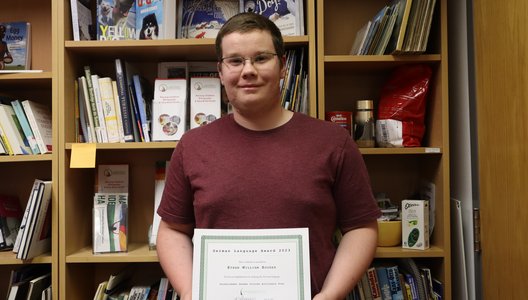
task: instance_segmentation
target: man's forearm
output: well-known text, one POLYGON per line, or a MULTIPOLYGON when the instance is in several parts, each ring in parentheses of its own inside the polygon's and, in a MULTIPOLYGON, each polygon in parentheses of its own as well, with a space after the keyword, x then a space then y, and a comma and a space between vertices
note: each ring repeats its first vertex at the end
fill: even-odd
POLYGON ((157 251, 160 263, 173 288, 178 292, 182 300, 191 299, 192 291, 192 256, 193 248, 191 238, 189 235, 190 226, 184 225, 180 227, 168 224, 162 220, 158 231, 157 246, 157 251))
POLYGON ((377 244, 377 221, 375 221, 364 227, 348 231, 343 236, 337 250, 334 260, 327 276, 320 294, 313 299, 338 300, 344 299, 360 279, 372 261, 374 256, 377 244))

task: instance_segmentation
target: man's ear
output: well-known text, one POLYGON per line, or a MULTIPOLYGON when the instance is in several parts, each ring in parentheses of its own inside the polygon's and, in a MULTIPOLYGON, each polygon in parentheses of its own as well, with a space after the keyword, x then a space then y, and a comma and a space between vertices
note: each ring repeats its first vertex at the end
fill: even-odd
POLYGON ((222 64, 221 62, 217 62, 217 72, 218 70, 220 80, 222 85, 224 85, 223 80, 222 67, 221 63, 222 64))
POLYGON ((285 77, 286 73, 286 56, 284 55, 279 59, 281 59, 281 63, 280 78, 283 79, 285 77))

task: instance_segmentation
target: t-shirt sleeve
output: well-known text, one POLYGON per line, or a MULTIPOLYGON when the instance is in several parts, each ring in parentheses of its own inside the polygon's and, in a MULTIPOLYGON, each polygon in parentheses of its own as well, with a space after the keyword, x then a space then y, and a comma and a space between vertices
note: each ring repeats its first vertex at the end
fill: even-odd
POLYGON ((184 166, 184 161, 183 157, 184 147, 183 143, 180 141, 174 151, 171 158, 166 176, 165 186, 160 205, 157 212, 163 220, 170 223, 183 224, 189 224, 194 223, 194 216, 192 192, 190 186, 189 178, 185 175, 184 166))
POLYGON ((377 219, 381 214, 380 210, 373 196, 370 180, 365 164, 356 144, 351 138, 347 138, 344 144, 334 187, 334 193, 338 216, 338 227, 343 228, 351 229, 360 227, 377 219))

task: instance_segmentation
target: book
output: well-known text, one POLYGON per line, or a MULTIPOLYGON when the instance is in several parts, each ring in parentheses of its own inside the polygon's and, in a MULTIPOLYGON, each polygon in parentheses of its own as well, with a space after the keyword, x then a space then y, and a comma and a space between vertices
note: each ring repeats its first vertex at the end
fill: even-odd
POLYGON ((168 293, 169 283, 168 278, 164 277, 161 277, 160 280, 159 284, 157 297, 156 300, 165 300, 168 293))
POLYGON ((111 274, 108 280, 104 290, 104 295, 103 299, 110 299, 110 296, 114 294, 123 288, 124 285, 130 277, 131 275, 130 267, 128 266, 115 273, 116 274, 111 274))
POLYGON ((117 116, 114 97, 114 93, 112 85, 112 79, 109 77, 101 77, 103 78, 98 78, 98 82, 101 100, 102 108, 102 113, 104 120, 106 130, 107 142, 112 143, 116 143, 120 141, 120 137, 119 133, 117 116))
POLYGON ((4 104, 0 104, 0 125, 15 156, 17 155, 24 154, 22 155, 32 154, 31 149, 17 118, 12 106, 4 104))
POLYGON ((30 211, 32 206, 32 203, 35 202, 38 195, 38 193, 40 181, 36 180, 35 180, 33 184, 31 191, 30 189, 30 194, 25 208, 16 239, 13 248, 13 252, 16 253, 18 252, 22 239, 23 233, 25 230, 30 215, 30 211))
POLYGON ((96 10, 97 9, 96 15, 97 17, 97 40, 127 40, 136 39, 136 35, 135 4, 134 5, 135 0, 97 0, 96 10))
POLYGON ((210 123, 221 117, 221 85, 220 78, 216 77, 195 75, 191 73, 190 78, 190 129, 196 128, 210 123))
POLYGON ((121 142, 125 142, 124 138, 123 123, 123 119, 121 114, 119 93, 117 86, 117 82, 116 80, 112 80, 112 88, 114 101, 114 105, 116 109, 117 124, 119 136, 119 141, 121 142))
POLYGON ((87 40, 91 40, 90 28, 92 25, 92 15, 90 7, 90 0, 70 0, 71 17, 72 21, 73 40, 76 41, 87 40))
POLYGON ((377 266, 376 268, 375 266, 376 274, 378 279, 378 283, 381 293, 381 299, 384 300, 391 300, 392 296, 390 288, 390 284, 388 278, 386 267, 382 266, 377 266))
POLYGON ((30 280, 28 289, 27 300, 40 300, 42 296, 42 292, 51 285, 51 273, 46 273, 48 274, 45 274, 30 280))
POLYGON ((153 222, 150 230, 149 241, 149 249, 153 250, 156 249, 157 235, 161 218, 157 213, 161 200, 165 185, 166 172, 168 168, 169 161, 157 161, 155 167, 155 172, 154 195, 154 200, 153 222))
POLYGON ((133 84, 136 97, 135 97, 139 118, 139 124, 141 125, 142 133, 142 141, 147 142, 151 142, 150 135, 150 129, 151 113, 152 98, 153 96, 151 90, 150 85, 145 78, 138 74, 134 74, 133 77, 133 84))
POLYGON ((398 3, 397 11, 397 15, 392 35, 387 46, 387 52, 393 54, 398 54, 402 51, 404 39, 405 36, 410 13, 413 0, 393 0, 392 3, 398 3))
POLYGON ((40 154, 40 150, 32 130, 25 113, 21 103, 19 100, 13 100, 11 104, 22 129, 25 137, 29 145, 32 154, 40 154))
POLYGON ((304 35, 304 23, 303 0, 287 0, 269 1, 247 0, 240 0, 240 12, 250 12, 262 15, 274 22, 281 32, 283 36, 293 36, 304 35))
POLYGON ((369 267, 366 272, 367 274, 368 282, 373 300, 382 300, 382 294, 379 283, 378 278, 377 272, 375 268, 376 267, 369 267))
POLYGON ((96 142, 103 142, 103 138, 101 134, 101 127, 99 115, 99 110, 97 104, 96 96, 93 83, 91 67, 85 64, 84 69, 84 74, 87 86, 88 98, 89 102, 89 106, 91 110, 91 118, 93 122, 95 138, 96 138, 96 142))
POLYGON ((176 7, 176 1, 166 0, 136 0, 135 4, 136 12, 136 31, 137 39, 143 40, 166 39, 176 39, 176 16, 177 12, 176 7))
POLYGON ((33 258, 51 250, 51 211, 50 207, 51 203, 51 199, 52 181, 35 180, 38 184, 38 194, 32 203, 28 203, 30 206, 28 218, 25 223, 25 227, 19 248, 17 254, 17 259, 21 259, 24 260, 33 258))
POLYGON ((186 130, 187 122, 187 79, 155 79, 154 96, 152 107, 152 141, 175 141, 180 139, 186 130))
POLYGON ((31 25, 27 22, 0 22, 0 70, 31 70, 31 25))
POLYGON ((354 40, 353 45, 349 54, 352 55, 359 55, 363 46, 364 45, 371 26, 373 22, 369 20, 366 24, 361 27, 357 32, 354 40))
POLYGON ((103 106, 100 87, 99 84, 99 76, 96 74, 91 74, 91 82, 93 90, 97 112, 97 116, 99 125, 98 131, 96 132, 99 140, 99 142, 106 143, 108 142, 108 138, 107 133, 105 118, 103 110, 103 106))
POLYGON ((127 142, 134 142, 134 132, 132 116, 134 112, 133 112, 131 104, 128 86, 129 86, 126 74, 125 65, 123 61, 119 58, 115 60, 116 83, 119 99, 119 107, 121 111, 121 116, 122 120, 124 141, 127 142))
POLYGON ((52 137, 53 133, 52 128, 51 109, 47 105, 37 102, 29 100, 25 100, 21 102, 34 135, 38 145, 41 153, 43 154, 52 152, 52 137))
POLYGON ((21 206, 18 197, 10 195, 4 195, 0 194, 0 222, 1 238, 2 242, 0 246, 0 250, 12 250, 14 246, 20 226, 23 217, 24 211, 21 206))
POLYGON ((93 214, 93 253, 96 254, 102 253, 127 252, 128 240, 128 193, 97 193, 94 195, 93 214))
POLYGON ((177 18, 178 26, 177 38, 215 38, 220 29, 229 18, 239 13, 239 0, 180 0, 178 7, 178 14, 177 18))
POLYGON ((92 109, 89 96, 88 90, 88 86, 87 81, 85 76, 81 76, 78 80, 79 80, 79 106, 84 108, 81 109, 84 113, 80 116, 83 117, 84 115, 84 122, 85 126, 83 127, 83 131, 86 143, 96 143, 97 141, 95 130, 95 126, 92 114, 92 109))
POLYGON ((397 265, 387 266, 386 269, 387 275, 389 283, 392 299, 393 300, 402 300, 404 299, 403 292, 403 287, 401 286, 399 274, 399 270, 397 265))

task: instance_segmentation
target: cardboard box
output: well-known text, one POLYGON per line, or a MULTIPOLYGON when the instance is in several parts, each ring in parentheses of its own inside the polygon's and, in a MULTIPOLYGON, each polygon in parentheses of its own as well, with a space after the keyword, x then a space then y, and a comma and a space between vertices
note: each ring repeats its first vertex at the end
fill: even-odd
POLYGON ((408 199, 402 201, 402 247, 408 249, 417 249, 424 250, 430 248, 429 241, 429 200, 406 200, 408 199))

